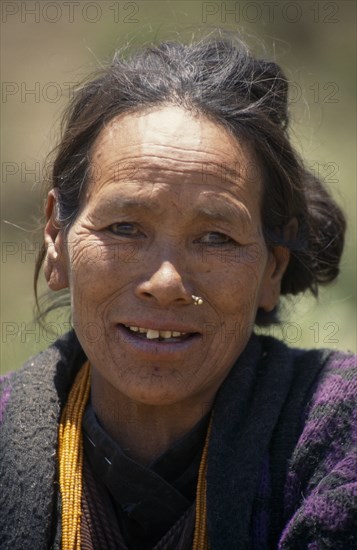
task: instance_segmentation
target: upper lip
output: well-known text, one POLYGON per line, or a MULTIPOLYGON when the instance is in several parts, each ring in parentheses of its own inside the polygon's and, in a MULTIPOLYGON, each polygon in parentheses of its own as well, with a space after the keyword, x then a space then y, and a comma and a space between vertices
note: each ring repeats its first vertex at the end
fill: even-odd
POLYGON ((168 322, 162 323, 164 322, 152 321, 141 320, 139 321, 123 321, 119 323, 127 326, 131 326, 156 330, 160 332, 161 331, 173 331, 185 333, 200 333, 200 331, 195 327, 173 321, 172 323, 168 322))

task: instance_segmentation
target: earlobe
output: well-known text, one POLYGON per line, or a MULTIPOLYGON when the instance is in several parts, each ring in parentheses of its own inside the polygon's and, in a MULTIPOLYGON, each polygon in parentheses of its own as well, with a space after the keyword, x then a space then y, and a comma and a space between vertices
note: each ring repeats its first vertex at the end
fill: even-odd
MULTIPOLYGON (((278 305, 281 289, 281 282, 290 260, 290 251, 287 246, 279 245, 271 248, 268 253, 269 255, 266 270, 264 282, 262 286, 259 307, 267 312, 271 311, 278 305)), ((298 222, 294 216, 283 228, 282 242, 287 243, 295 241, 298 231, 298 222)))
POLYGON ((281 282, 289 262, 290 256, 290 251, 285 247, 281 246, 277 246, 270 250, 264 279, 261 291, 259 306, 262 309, 267 312, 272 311, 277 305, 279 300, 281 288, 281 282))
POLYGON ((46 254, 44 262, 44 272, 49 288, 54 291, 63 289, 68 287, 67 265, 63 235, 63 231, 58 222, 57 210, 58 198, 58 190, 54 189, 49 192, 45 208, 46 218, 46 223, 44 231, 44 239, 46 247, 46 254))

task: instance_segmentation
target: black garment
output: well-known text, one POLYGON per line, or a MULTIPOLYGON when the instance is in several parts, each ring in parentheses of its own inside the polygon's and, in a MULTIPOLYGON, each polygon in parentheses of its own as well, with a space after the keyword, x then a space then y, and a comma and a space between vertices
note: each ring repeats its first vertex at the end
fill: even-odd
POLYGON ((113 441, 103 429, 97 419, 91 403, 89 403, 84 414, 83 423, 85 457, 91 467, 95 480, 105 486, 110 496, 119 523, 120 529, 129 548, 140 550, 150 550, 158 542, 190 506, 195 498, 199 465, 209 421, 209 413, 197 423, 193 429, 147 467, 141 465, 129 458, 117 443, 113 441))

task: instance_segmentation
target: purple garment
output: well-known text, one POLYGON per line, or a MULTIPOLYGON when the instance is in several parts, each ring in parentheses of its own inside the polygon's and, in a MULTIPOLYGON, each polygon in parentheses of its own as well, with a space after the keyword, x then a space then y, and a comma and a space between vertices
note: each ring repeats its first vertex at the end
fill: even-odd
POLYGON ((303 430, 292 456, 285 489, 285 505, 290 518, 280 538, 279 549, 301 548, 316 549, 329 548, 345 550, 357 548, 357 416, 356 398, 357 392, 356 358, 336 354, 324 370, 309 405, 303 430), (342 540, 343 532, 350 533, 350 541, 346 538, 342 540), (332 543, 335 533, 337 542, 332 543))

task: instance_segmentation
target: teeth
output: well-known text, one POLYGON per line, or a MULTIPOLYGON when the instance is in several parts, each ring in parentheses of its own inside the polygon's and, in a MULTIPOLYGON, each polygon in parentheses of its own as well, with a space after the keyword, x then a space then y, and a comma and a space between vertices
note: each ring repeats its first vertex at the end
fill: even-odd
POLYGON ((127 326, 130 330, 134 332, 138 332, 142 334, 146 334, 146 338, 151 339, 155 339, 161 337, 159 338, 168 339, 174 337, 180 337, 188 333, 183 332, 175 331, 158 331, 154 329, 150 329, 134 326, 127 326))

